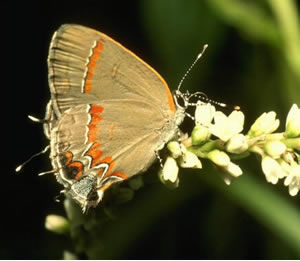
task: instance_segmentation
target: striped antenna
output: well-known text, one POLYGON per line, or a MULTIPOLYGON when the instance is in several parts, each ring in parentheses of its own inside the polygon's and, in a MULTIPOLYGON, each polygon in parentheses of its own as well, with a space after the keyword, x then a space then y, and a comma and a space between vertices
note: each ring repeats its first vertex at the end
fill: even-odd
POLYGON ((210 103, 214 105, 216 105, 222 107, 227 107, 227 104, 216 101, 211 99, 204 95, 203 95, 199 97, 198 95, 198 97, 200 100, 206 103, 210 103))
POLYGON ((181 86, 183 82, 190 72, 195 65, 202 56, 208 46, 208 44, 205 44, 203 47, 202 51, 200 52, 202 53, 199 53, 194 61, 184 75, 180 81, 177 88, 177 91, 179 91, 181 86))
MULTIPOLYGON (((234 110, 239 111, 241 109, 240 106, 236 105, 232 106, 233 105, 228 105, 228 104, 216 101, 209 98, 203 93, 201 92, 197 92, 192 94, 188 97, 190 98, 194 96, 196 97, 201 101, 205 103, 211 103, 211 104, 225 108, 233 109, 234 110)), ((190 105, 198 106, 197 105, 199 104, 195 103, 197 104, 190 103, 190 105)))

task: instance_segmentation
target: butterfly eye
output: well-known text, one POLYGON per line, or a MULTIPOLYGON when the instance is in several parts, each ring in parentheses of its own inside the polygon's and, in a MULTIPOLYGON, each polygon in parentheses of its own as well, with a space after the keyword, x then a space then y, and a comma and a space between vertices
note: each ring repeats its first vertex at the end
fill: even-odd
POLYGON ((177 90, 173 96, 175 101, 176 106, 184 109, 187 107, 187 97, 185 96, 186 95, 177 90))

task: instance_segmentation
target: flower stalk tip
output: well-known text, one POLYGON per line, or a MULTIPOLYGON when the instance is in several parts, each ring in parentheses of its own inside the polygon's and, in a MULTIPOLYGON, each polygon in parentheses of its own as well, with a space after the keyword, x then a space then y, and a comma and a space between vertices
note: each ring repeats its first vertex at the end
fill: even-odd
POLYGON ((49 215, 46 217, 45 224, 45 228, 48 230, 58 234, 65 234, 69 232, 70 226, 69 221, 65 218, 61 216, 55 215, 49 215))
POLYGON ((252 125, 250 129, 246 135, 242 133, 245 117, 241 111, 233 111, 227 117, 223 112, 217 111, 213 105, 201 102, 196 106, 195 115, 195 126, 190 137, 185 138, 182 142, 175 141, 169 142, 168 148, 172 155, 167 159, 160 174, 161 181, 168 186, 177 187, 179 183, 178 173, 179 167, 186 168, 203 168, 200 159, 208 159, 220 169, 222 178, 227 185, 230 185, 232 180, 242 175, 243 171, 240 166, 230 161, 243 158, 251 153, 261 156, 261 167, 266 179, 268 183, 277 184, 280 179, 284 179, 284 185, 289 187, 289 195, 294 196, 300 191, 300 157, 298 152, 300 149, 300 110, 298 106, 294 104, 288 114, 286 121, 286 128, 285 132, 279 133, 274 133, 278 128, 280 123, 274 111, 261 114, 252 125))

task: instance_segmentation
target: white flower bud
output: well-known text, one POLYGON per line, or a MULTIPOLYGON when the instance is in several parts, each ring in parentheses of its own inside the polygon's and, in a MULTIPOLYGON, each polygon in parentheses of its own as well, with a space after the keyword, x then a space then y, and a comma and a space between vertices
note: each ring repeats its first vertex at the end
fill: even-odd
POLYGON ((262 167, 262 169, 268 182, 272 183, 273 184, 277 184, 278 180, 278 179, 282 178, 286 176, 286 174, 281 168, 280 164, 275 160, 269 156, 264 156, 261 163, 262 167))
POLYGON ((287 116, 286 123, 286 127, 285 136, 288 138, 294 138, 300 136, 300 110, 296 104, 293 104, 287 116))
POLYGON ((180 160, 179 163, 180 167, 185 168, 202 168, 202 166, 201 162, 197 156, 193 153, 189 151, 186 151, 183 156, 180 160))
POLYGON ((238 165, 231 162, 224 168, 230 175, 234 176, 232 177, 237 177, 242 175, 243 173, 243 172, 239 166, 238 165))
POLYGON ((287 177, 285 179, 284 184, 285 186, 289 186, 289 194, 292 196, 298 195, 297 194, 300 189, 300 165, 296 164, 291 167, 291 170, 287 177))
POLYGON ((213 162, 217 165, 223 167, 227 167, 230 162, 230 158, 225 152, 215 149, 207 154, 207 157, 213 162))
POLYGON ((242 175, 242 171, 239 166, 231 162, 229 162, 229 164, 225 167, 222 168, 223 171, 219 172, 219 173, 221 176, 226 185, 230 185, 232 180, 237 177, 241 175, 242 175))
POLYGON ((266 143, 264 147, 266 152, 273 158, 276 159, 280 158, 280 157, 286 150, 286 145, 283 143, 279 141, 273 140, 275 141, 270 141, 266 143))
POLYGON ((211 134, 209 128, 205 126, 201 125, 196 125, 193 130, 191 136, 192 140, 192 144, 195 145, 199 145, 206 141, 210 138, 211 134))
POLYGON ((279 124, 280 123, 278 119, 276 119, 276 113, 273 111, 270 112, 262 114, 254 123, 251 127, 248 133, 249 136, 251 137, 255 137, 260 136, 264 134, 268 134, 273 132, 278 128, 279 124))
POLYGON ((175 159, 181 156, 182 154, 182 152, 180 144, 176 141, 172 141, 168 143, 167 147, 171 153, 173 158, 175 158, 175 159))
POLYGON ((67 219, 61 216, 55 215, 49 215, 46 217, 45 224, 45 228, 48 230, 58 234, 64 234, 68 232, 69 230, 69 223, 67 219))
POLYGON ((246 137, 242 134, 237 134, 230 138, 231 139, 227 142, 226 146, 226 150, 231 153, 234 153, 239 154, 247 150, 248 149, 248 145, 246 137))
POLYGON ((177 165, 177 163, 175 159, 171 157, 167 157, 167 158, 162 170, 162 179, 166 181, 170 181, 171 183, 175 183, 178 178, 179 169, 177 165))

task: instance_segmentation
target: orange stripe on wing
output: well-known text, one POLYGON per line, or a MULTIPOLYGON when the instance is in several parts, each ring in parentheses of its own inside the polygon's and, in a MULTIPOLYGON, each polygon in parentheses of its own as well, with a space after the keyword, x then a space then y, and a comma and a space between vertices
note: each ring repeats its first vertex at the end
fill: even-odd
POLYGON ((65 151, 64 157, 65 155, 65 159, 63 159, 67 162, 64 162, 64 165, 67 165, 72 162, 73 158, 73 154, 72 153, 67 151, 66 153, 65 151))
POLYGON ((119 177, 125 180, 126 178, 127 180, 127 175, 121 172, 115 171, 112 172, 112 168, 113 169, 115 165, 115 161, 113 161, 111 156, 105 158, 101 161, 109 164, 109 168, 104 177, 115 176, 119 177))
MULTIPOLYGON (((127 179, 127 177, 124 173, 120 172, 115 172, 117 171, 113 172, 111 176, 117 176, 123 179, 123 180, 127 179)), ((104 191, 108 189, 113 183, 117 182, 118 181, 113 181, 113 182, 105 184, 105 185, 99 188, 97 188, 97 190, 101 190, 104 191)))
POLYGON ((113 170, 111 169, 115 166, 115 162, 113 161, 111 156, 108 156, 101 160, 101 163, 107 163, 109 166, 109 168, 106 173, 104 177, 110 176, 109 175, 109 173, 113 170))
POLYGON ((100 42, 96 42, 96 44, 94 48, 92 48, 92 53, 89 59, 87 66, 87 70, 84 84, 83 88, 83 92, 86 93, 92 92, 91 91, 92 88, 92 84, 91 80, 94 74, 94 69, 97 64, 97 60, 100 58, 100 54, 103 49, 103 44, 100 42))
POLYGON ((102 106, 96 105, 91 105, 89 112, 89 113, 93 114, 98 113, 102 113, 104 109, 102 106))
POLYGON ((121 172, 115 171, 109 176, 116 176, 122 178, 124 180, 128 178, 126 174, 125 174, 121 172))
MULTIPOLYGON (((124 180, 128 178, 129 177, 125 174, 121 172, 117 171, 112 171, 115 166, 115 160, 114 162, 111 156, 108 156, 102 159, 101 158, 103 154, 103 152, 104 151, 100 150, 101 143, 99 142, 95 142, 85 154, 86 155, 90 156, 92 159, 91 167, 94 167, 100 164, 104 163, 108 164, 109 167, 105 174, 106 175, 102 178, 113 176, 115 176, 121 178, 124 180)), ((102 177, 104 169, 102 167, 100 170, 99 168, 98 176, 101 177, 102 177)))
POLYGON ((91 120, 88 126, 89 131, 88 132, 88 143, 91 143, 96 141, 99 140, 99 135, 98 137, 99 129, 99 125, 102 119, 102 118, 99 114, 103 112, 104 108, 102 106, 96 105, 91 105, 89 112, 91 116, 91 120))
MULTIPOLYGON (((119 177, 123 179, 127 179, 127 175, 121 172, 113 171, 113 169, 115 166, 115 162, 112 158, 112 156, 109 156, 102 158, 104 152, 100 149, 101 145, 99 134, 100 124, 102 120, 101 114, 105 108, 99 105, 92 104, 90 105, 89 114, 91 115, 91 119, 88 125, 88 143, 93 143, 89 150, 84 154, 92 158, 91 167, 94 167, 100 164, 104 163, 108 164, 109 168, 106 172, 104 177, 114 176, 119 177)), ((109 135, 112 139, 113 133, 114 124, 111 124, 110 129, 109 135)), ((99 171, 98 175, 102 177, 103 171, 102 167, 99 171)))
POLYGON ((102 154, 103 152, 99 148, 101 144, 100 142, 95 142, 97 143, 94 143, 91 147, 86 153, 85 155, 87 155, 91 157, 92 159, 91 167, 93 167, 100 163, 102 154))

